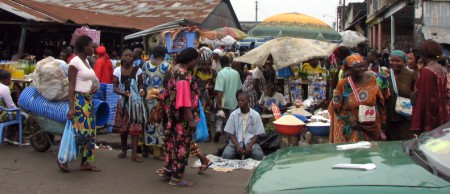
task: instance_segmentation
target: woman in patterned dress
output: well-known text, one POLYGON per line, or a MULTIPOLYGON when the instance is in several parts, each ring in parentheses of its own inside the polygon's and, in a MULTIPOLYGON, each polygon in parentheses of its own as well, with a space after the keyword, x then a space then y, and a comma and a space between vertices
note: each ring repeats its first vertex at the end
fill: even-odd
MULTIPOLYGON (((147 92, 153 89, 158 89, 162 94, 164 91, 163 81, 170 70, 170 65, 165 59, 167 51, 165 47, 161 46, 156 46, 153 50, 153 57, 150 61, 145 63, 143 67, 144 88, 147 92)), ((162 123, 152 123, 151 121, 147 121, 145 125, 144 138, 145 147, 143 155, 144 157, 148 157, 148 151, 147 146, 152 146, 153 153, 153 157, 157 159, 164 159, 162 143, 163 143, 162 139, 164 132, 164 128, 162 123)), ((153 109, 157 104, 157 99, 146 99, 145 102, 146 111, 150 115, 153 109)))
POLYGON ((132 145, 132 152, 131 161, 142 162, 144 161, 137 154, 137 148, 139 135, 142 135, 142 126, 145 120, 145 113, 142 98, 145 94, 143 87, 142 70, 137 66, 133 66, 133 52, 129 49, 127 49, 122 52, 122 66, 115 69, 113 75, 114 91, 121 96, 117 106, 116 111, 113 130, 117 132, 121 135, 121 142, 122 152, 118 154, 118 158, 126 158, 128 135, 131 135, 132 145))
POLYGON ((171 185, 183 187, 189 187, 195 185, 192 183, 183 179, 185 168, 188 162, 188 158, 190 154, 192 141, 196 127, 196 120, 198 117, 198 106, 199 92, 197 84, 192 79, 192 77, 189 72, 198 62, 198 54, 196 50, 192 48, 186 48, 177 56, 177 61, 179 64, 179 69, 174 70, 170 75, 166 90, 164 92, 164 108, 167 114, 168 118, 167 128, 164 135, 165 141, 165 153, 166 151, 164 166, 162 174, 166 177, 170 177, 171 179, 169 184, 171 185))
MULTIPOLYGON (((198 85, 200 92, 200 97, 202 101, 207 121, 208 128, 210 133, 214 126, 215 120, 215 105, 214 100, 210 99, 215 99, 216 93, 214 90, 215 80, 217 75, 216 71, 212 67, 212 51, 204 46, 199 52, 200 56, 199 62, 200 66, 200 69, 195 69, 193 74, 193 78, 198 85)), ((208 142, 212 141, 211 140, 211 136, 210 134, 208 142)))
MULTIPOLYGON (((96 138, 96 129, 93 102, 93 94, 96 93, 98 86, 98 81, 94 71, 91 67, 86 57, 93 55, 94 49, 93 41, 89 36, 83 35, 76 40, 75 45, 77 52, 77 56, 70 61, 68 70, 69 90, 68 98, 69 104, 69 110, 67 114, 67 119, 73 120, 73 127, 75 131, 75 136, 81 136, 84 140, 81 145, 77 145, 79 154, 82 158, 80 168, 80 170, 93 171, 101 171, 96 166, 92 165, 87 161, 94 161, 94 153, 96 138)), ((59 167, 63 172, 69 172, 67 163, 58 163, 59 167)))
POLYGON ((348 68, 349 78, 342 79, 338 84, 336 90, 335 88, 333 99, 328 109, 332 118, 330 130, 330 143, 340 143, 364 141, 376 141, 381 139, 384 134, 381 129, 381 124, 385 122, 384 103, 383 95, 379 86, 377 83, 377 78, 372 73, 367 71, 367 66, 360 55, 356 54, 346 57, 346 68, 348 68), (361 123, 358 119, 359 104, 349 81, 351 77, 352 79, 362 105, 375 107, 376 111, 376 121, 372 123, 361 123))

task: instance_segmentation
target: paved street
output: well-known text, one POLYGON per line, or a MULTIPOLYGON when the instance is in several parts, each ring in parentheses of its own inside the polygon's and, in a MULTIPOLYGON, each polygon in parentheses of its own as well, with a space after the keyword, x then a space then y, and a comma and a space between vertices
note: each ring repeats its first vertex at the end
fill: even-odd
MULTIPOLYGON (((129 153, 127 159, 119 159, 115 156, 119 153, 116 149, 112 151, 100 149, 96 151, 96 159, 95 164, 103 171, 98 173, 92 172, 81 172, 77 170, 80 161, 70 163, 71 173, 66 174, 59 171, 56 163, 57 147, 51 147, 50 150, 44 153, 37 152, 30 146, 20 147, 4 144, 0 144, 0 194, 10 194, 23 193, 25 194, 36 193, 126 193, 130 194, 137 193, 181 193, 185 194, 192 193, 198 194, 231 193, 244 193, 244 189, 250 176, 251 172, 249 171, 236 170, 228 173, 215 172, 210 168, 205 174, 201 175, 196 174, 197 170, 190 167, 197 158, 191 158, 189 162, 189 166, 186 171, 186 179, 194 181, 196 185, 191 188, 178 188, 171 186, 156 175, 154 171, 162 165, 162 162, 148 157, 143 164, 130 161, 129 153)), ((208 143, 199 145, 204 153, 212 153, 223 144, 208 143)), ((115 138, 116 134, 110 134, 106 135, 99 135, 100 142, 104 138, 115 138)))

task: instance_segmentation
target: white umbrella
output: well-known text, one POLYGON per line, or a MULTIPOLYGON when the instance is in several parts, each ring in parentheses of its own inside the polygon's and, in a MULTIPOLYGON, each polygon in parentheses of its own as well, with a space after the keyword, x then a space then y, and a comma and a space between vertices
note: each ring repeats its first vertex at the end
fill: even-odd
POLYGON ((213 46, 214 47, 216 47, 220 45, 232 45, 236 43, 237 44, 239 44, 239 42, 232 37, 228 35, 223 38, 219 40, 217 39, 213 40, 206 38, 204 42, 202 43, 207 44, 209 44, 213 46))
POLYGON ((267 42, 260 46, 252 50, 239 58, 235 59, 235 61, 245 63, 251 64, 259 66, 263 66, 270 54, 272 56, 274 63, 274 68, 278 70, 288 66, 312 59, 318 57, 329 57, 334 50, 338 45, 334 43, 325 42, 317 40, 307 39, 303 39, 287 37, 282 37, 267 42))
POLYGON ((357 45, 363 42, 367 41, 367 38, 363 35, 361 33, 354 31, 348 30, 341 33, 341 34, 343 38, 343 42, 342 44, 350 48, 354 48, 358 46, 357 45))

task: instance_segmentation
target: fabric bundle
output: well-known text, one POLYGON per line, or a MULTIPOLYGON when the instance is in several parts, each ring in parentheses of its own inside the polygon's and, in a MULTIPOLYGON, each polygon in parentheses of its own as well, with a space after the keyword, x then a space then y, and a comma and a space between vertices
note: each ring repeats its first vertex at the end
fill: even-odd
POLYGON ((35 86, 42 95, 45 98, 50 101, 58 101, 67 99, 69 86, 68 79, 65 74, 65 73, 62 69, 60 64, 57 60, 52 57, 48 57, 36 63, 36 69, 31 76, 33 81, 31 86, 35 86))

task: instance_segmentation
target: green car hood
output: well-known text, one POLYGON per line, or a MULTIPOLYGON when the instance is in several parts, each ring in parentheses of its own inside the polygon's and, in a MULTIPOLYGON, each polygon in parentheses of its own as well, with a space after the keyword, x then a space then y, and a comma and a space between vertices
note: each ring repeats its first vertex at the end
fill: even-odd
POLYGON ((372 142, 371 149, 359 149, 339 151, 336 148, 336 144, 323 144, 307 146, 294 147, 280 150, 268 156, 264 159, 253 173, 248 186, 250 191, 254 193, 262 193, 282 191, 308 189, 328 187, 359 186, 402 187, 410 187, 435 189, 439 188, 450 187, 450 183, 432 174, 425 169, 415 163, 401 148, 401 142, 372 142), (361 164, 370 163, 374 163, 378 168, 368 171, 345 169, 332 169, 333 165, 339 163, 361 164))

